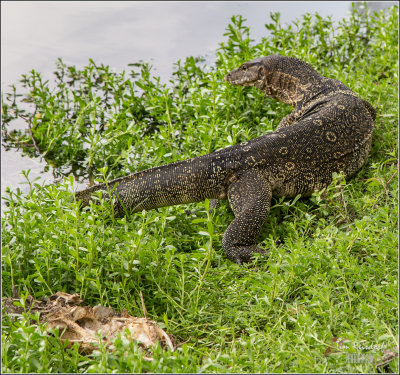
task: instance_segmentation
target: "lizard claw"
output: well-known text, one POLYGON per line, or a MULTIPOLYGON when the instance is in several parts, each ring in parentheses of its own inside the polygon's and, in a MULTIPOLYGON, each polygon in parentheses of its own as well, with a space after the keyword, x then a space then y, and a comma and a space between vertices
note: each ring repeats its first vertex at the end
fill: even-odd
POLYGON ((265 255, 270 251, 268 251, 260 248, 256 245, 252 245, 254 246, 249 246, 237 247, 233 249, 232 253, 227 252, 227 256, 236 263, 240 265, 251 262, 254 255, 255 254, 259 253, 265 255))

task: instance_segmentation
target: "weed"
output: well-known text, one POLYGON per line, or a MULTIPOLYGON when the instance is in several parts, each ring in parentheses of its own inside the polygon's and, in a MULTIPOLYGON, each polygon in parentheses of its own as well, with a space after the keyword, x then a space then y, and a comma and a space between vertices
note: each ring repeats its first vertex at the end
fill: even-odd
MULTIPOLYGON (((81 69, 58 60, 54 80, 44 83, 40 73, 32 71, 23 76, 22 83, 27 92, 22 95, 13 87, 3 95, 2 135, 5 146, 19 149, 32 157, 41 154, 57 176, 70 175, 59 185, 41 186, 28 178, 31 190, 26 194, 8 189, 4 198, 8 206, 2 219, 2 282, 4 295, 10 295, 12 285, 38 298, 60 291, 79 293, 88 303, 107 305, 121 312, 125 307, 134 317, 142 314, 140 296, 142 292, 149 317, 157 321, 182 344, 174 354, 155 347, 151 363, 136 344, 117 339, 113 353, 100 346, 91 356, 80 356, 76 347, 64 349, 55 337, 45 335, 42 325, 32 326, 29 312, 16 319, 3 314, 2 346, 3 372, 360 372, 377 372, 376 363, 349 363, 347 355, 358 353, 355 344, 382 345, 388 349, 398 345, 397 297, 398 197, 397 173, 398 85, 398 6, 372 14, 353 8, 351 16, 335 26, 330 19, 307 14, 288 27, 281 26, 278 14, 273 14, 266 27, 271 34, 257 42, 249 40, 249 29, 241 16, 233 16, 218 50, 215 63, 208 67, 202 59, 190 57, 177 63, 170 82, 162 85, 145 61, 132 65, 130 71, 117 73, 92 61, 81 69), (376 107, 378 113, 370 157, 362 170, 351 181, 344 181, 339 174, 329 187, 307 199, 275 199, 263 231, 267 234, 263 245, 271 250, 268 257, 259 257, 255 265, 240 267, 225 258, 220 245, 223 232, 234 216, 226 204, 210 215, 208 203, 177 206, 142 212, 119 219, 114 217, 109 203, 99 194, 98 201, 81 211, 71 197, 73 178, 107 180, 150 167, 190 158, 254 138, 274 129, 291 108, 247 87, 231 87, 222 81, 225 74, 246 60, 276 53, 297 57, 311 63, 322 75, 339 79, 376 107), (21 116, 27 122, 26 130, 12 130, 13 121, 21 116), (333 341, 348 342, 348 348, 328 351, 333 341)), ((394 360, 379 371, 398 372, 398 363, 394 360)), ((382 353, 372 352, 379 359, 382 353)))

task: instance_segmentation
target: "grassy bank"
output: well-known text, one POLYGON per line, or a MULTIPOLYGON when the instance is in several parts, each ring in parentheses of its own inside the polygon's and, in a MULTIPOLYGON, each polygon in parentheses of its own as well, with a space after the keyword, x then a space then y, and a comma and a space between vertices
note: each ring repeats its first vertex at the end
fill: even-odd
POLYGON ((31 192, 9 191, 4 198, 8 204, 2 218, 2 294, 9 297, 12 284, 25 295, 30 294, 38 299, 60 291, 79 293, 87 303, 109 305, 119 312, 126 308, 132 316, 142 316, 141 291, 150 318, 156 320, 180 345, 175 353, 167 352, 158 347, 153 350, 153 361, 146 361, 140 348, 119 339, 112 354, 102 347, 88 356, 79 355, 77 348, 64 349, 57 338, 46 335, 42 326, 31 325, 28 312, 15 321, 3 314, 2 345, 2 372, 398 372, 397 359, 385 363, 383 349, 392 351, 398 344, 398 270, 398 163, 398 7, 393 7, 387 12, 371 14, 353 9, 352 16, 335 25, 328 19, 306 15, 290 26, 281 26, 278 14, 272 14, 266 26, 270 35, 258 41, 250 41, 250 29, 240 16, 233 17, 224 34, 213 66, 194 56, 178 62, 168 85, 153 76, 149 65, 142 62, 132 65, 126 72, 113 72, 110 68, 91 61, 83 68, 68 66, 59 59, 53 82, 44 82, 39 72, 33 71, 23 76, 25 91, 21 97, 16 89, 3 94, 2 136, 4 144, 32 156, 42 155, 57 176, 70 175, 58 185, 41 186, 29 180, 31 192), (234 216, 226 202, 209 214, 208 202, 164 208, 136 214, 122 219, 114 218, 106 201, 82 211, 71 198, 73 178, 96 180, 110 179, 150 167, 205 154, 273 131, 279 122, 291 109, 251 88, 231 87, 223 81, 224 75, 244 61, 275 53, 297 57, 310 63, 323 75, 341 80, 378 110, 370 158, 353 180, 345 181, 337 175, 330 187, 308 199, 273 199, 270 215, 263 228, 264 239, 262 246, 270 249, 270 256, 258 259, 252 266, 239 266, 226 259, 221 248, 222 235, 234 216), (27 130, 10 130, 16 118, 25 118, 27 130), (31 109, 21 106, 23 99, 31 109))

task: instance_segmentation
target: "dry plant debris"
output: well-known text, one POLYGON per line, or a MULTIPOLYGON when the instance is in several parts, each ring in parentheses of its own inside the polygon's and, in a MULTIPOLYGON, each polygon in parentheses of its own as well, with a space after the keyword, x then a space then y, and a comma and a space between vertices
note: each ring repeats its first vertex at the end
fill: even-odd
MULTIPOLYGON (((47 323, 47 331, 59 328, 62 341, 68 340, 69 346, 79 343, 81 353, 90 353, 95 349, 95 345, 101 339, 110 350, 114 339, 121 333, 129 340, 136 340, 143 348, 148 349, 155 345, 158 340, 164 348, 175 349, 171 339, 164 330, 159 327, 155 321, 144 318, 130 316, 126 310, 119 314, 109 307, 99 305, 94 307, 83 305, 83 301, 78 294, 69 294, 62 292, 58 292, 45 300, 39 301, 30 296, 26 297, 25 308, 33 314, 39 311, 41 323, 47 323)), ((14 289, 13 296, 2 300, 7 314, 19 315, 24 312, 24 307, 16 306, 13 302, 21 300, 14 289)))

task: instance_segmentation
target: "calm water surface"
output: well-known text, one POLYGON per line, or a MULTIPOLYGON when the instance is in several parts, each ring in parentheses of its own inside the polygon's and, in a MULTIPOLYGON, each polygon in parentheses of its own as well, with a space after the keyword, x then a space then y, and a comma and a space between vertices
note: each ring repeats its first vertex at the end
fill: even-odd
MULTIPOLYGON (((304 14, 317 12, 322 16, 330 16, 336 21, 348 16, 352 3, 347 1, 331 2, 147 2, 84 2, 64 2, 60 1, 38 2, 1 2, 1 92, 7 91, 10 84, 17 83, 21 75, 32 69, 41 72, 46 79, 51 79, 57 58, 61 57, 65 63, 83 67, 91 57, 95 62, 109 65, 117 71, 127 70, 127 64, 141 60, 150 61, 154 68, 153 73, 160 76, 165 83, 172 73, 173 63, 188 56, 207 56, 212 59, 213 53, 224 39, 223 35, 232 15, 240 14, 247 19, 246 24, 251 28, 251 38, 257 41, 269 33, 264 25, 270 21, 269 13, 279 11, 282 23, 290 23, 304 14)), ((19 185, 24 179, 21 175, 22 170, 31 169, 30 177, 40 177, 39 182, 53 182, 51 173, 41 173, 44 164, 40 159, 34 160, 22 156, 14 151, 5 152, 2 146, 1 155, 1 192, 8 186, 14 189, 19 186, 26 191, 28 185, 19 185)), ((373 6, 382 8, 382 5, 369 3, 373 6)), ((386 2, 387 6, 394 2, 386 2)))

